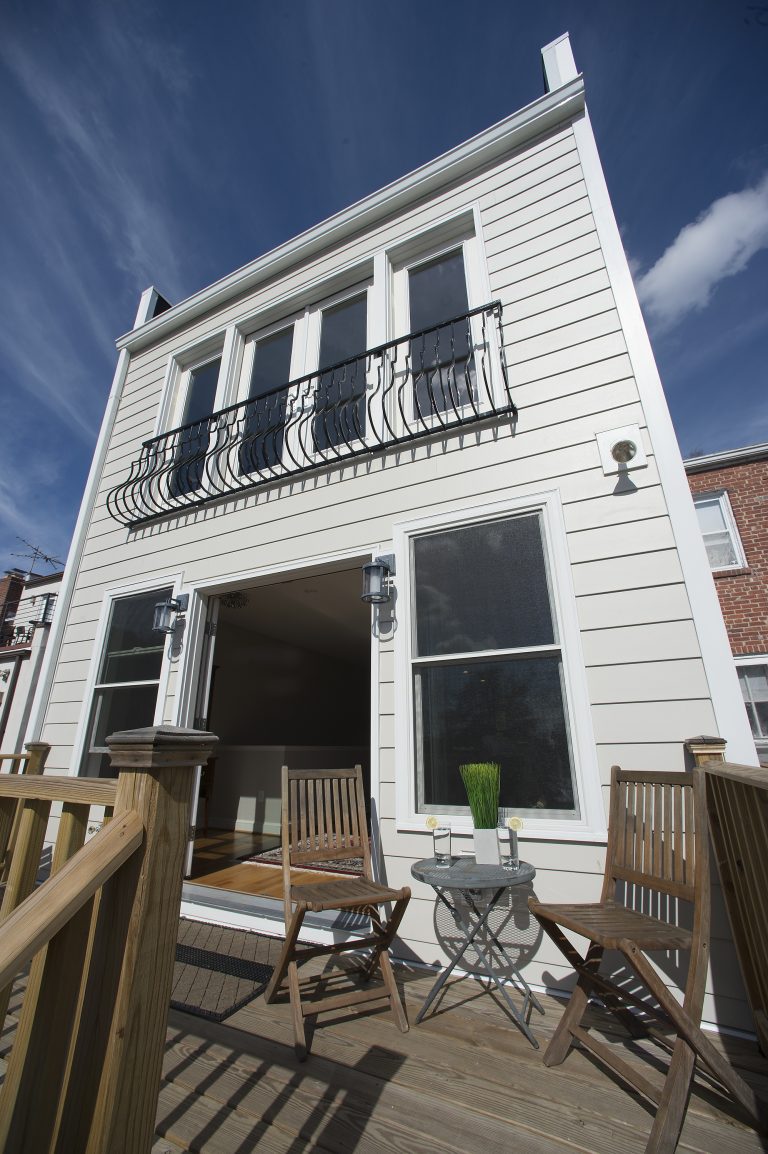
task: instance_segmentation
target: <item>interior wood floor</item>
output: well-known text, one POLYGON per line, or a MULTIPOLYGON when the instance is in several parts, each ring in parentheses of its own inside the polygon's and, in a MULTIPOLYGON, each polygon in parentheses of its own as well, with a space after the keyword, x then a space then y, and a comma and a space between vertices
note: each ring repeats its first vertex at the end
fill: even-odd
MULTIPOLYGON (((401 1035, 387 1010, 353 1014, 348 1010, 322 1015, 314 1031, 311 1056, 302 1064, 295 1060, 288 997, 270 1006, 260 996, 220 1025, 173 1011, 170 1018, 157 1130, 176 1147, 213 1154, 239 1154, 256 1149, 282 1154, 313 1150, 345 1154, 447 1152, 467 1154, 642 1154, 654 1116, 649 1106, 603 1071, 584 1050, 573 1050, 558 1068, 545 1068, 541 1057, 563 1010, 561 1001, 543 996, 544 1016, 533 1010, 531 1026, 542 1047, 536 1051, 510 1020, 496 996, 468 977, 450 983, 438 1006, 418 1027, 412 1023, 434 979, 434 975, 398 966, 397 977, 404 994, 411 1030, 401 1035)), ((760 1137, 739 1119, 738 1111, 699 1073, 678 1149, 686 1154, 749 1154, 767 1149, 760 1137)), ((768 1065, 753 1044, 725 1038, 721 1046, 756 1089, 768 1097, 768 1065)), ((591 1020, 607 1043, 622 1046, 627 1061, 640 1063, 642 1046, 628 1041, 603 1013, 595 1010, 591 1020)), ((306 963, 319 972, 320 961, 306 963)), ((275 959, 282 943, 275 938, 275 959)))
MULTIPOLYGON (((196 838, 190 880, 196 884, 218 889, 274 898, 283 901, 282 870, 279 865, 266 865, 243 862, 243 858, 268 850, 279 844, 280 839, 276 836, 210 829, 196 838)), ((319 871, 292 870, 292 880, 297 884, 317 882, 319 871)), ((334 879, 339 879, 341 875, 333 874, 334 879)))

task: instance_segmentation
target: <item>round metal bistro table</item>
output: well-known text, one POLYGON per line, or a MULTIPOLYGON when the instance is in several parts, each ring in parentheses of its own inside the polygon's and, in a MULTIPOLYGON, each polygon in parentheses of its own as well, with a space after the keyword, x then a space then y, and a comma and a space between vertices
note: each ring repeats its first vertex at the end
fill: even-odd
POLYGON ((445 905, 465 942, 446 969, 440 974, 416 1017, 416 1023, 420 1022, 470 946, 474 945, 479 961, 479 968, 471 972, 486 975, 497 987, 515 1021, 534 1047, 538 1049, 538 1043, 527 1024, 531 1005, 543 1014, 543 1009, 520 971, 488 924, 488 919, 505 891, 510 887, 531 881, 537 873, 531 864, 521 861, 517 870, 494 865, 478 865, 472 855, 454 858, 450 867, 438 866, 433 858, 422 859, 412 864, 411 873, 414 878, 433 887, 439 900, 445 905), (514 987, 522 996, 522 1003, 519 1009, 496 972, 497 957, 503 959, 509 970, 514 987), (487 930, 487 944, 477 937, 487 930), (459 893, 464 901, 460 904, 454 899, 459 893))

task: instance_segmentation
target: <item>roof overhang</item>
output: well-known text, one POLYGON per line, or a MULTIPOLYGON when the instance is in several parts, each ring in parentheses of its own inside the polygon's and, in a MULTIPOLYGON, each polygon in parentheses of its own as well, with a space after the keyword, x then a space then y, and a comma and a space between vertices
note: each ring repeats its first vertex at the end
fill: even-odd
POLYGON ((515 150, 529 140, 577 117, 584 111, 584 79, 580 74, 574 80, 547 94, 462 144, 283 244, 202 290, 121 337, 116 342, 118 350, 139 351, 235 298, 256 288, 260 283, 342 241, 396 211, 402 211, 412 203, 515 150))
POLYGON ((687 459, 683 463, 687 474, 698 473, 768 458, 768 442, 687 459))

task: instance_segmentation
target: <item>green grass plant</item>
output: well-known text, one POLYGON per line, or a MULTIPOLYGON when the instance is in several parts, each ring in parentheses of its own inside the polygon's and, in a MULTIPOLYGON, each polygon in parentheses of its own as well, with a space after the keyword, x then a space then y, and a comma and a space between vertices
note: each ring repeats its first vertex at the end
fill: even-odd
POLYGON ((458 767, 466 790, 475 829, 483 829, 495 828, 497 824, 500 789, 500 767, 498 763, 470 763, 458 767))

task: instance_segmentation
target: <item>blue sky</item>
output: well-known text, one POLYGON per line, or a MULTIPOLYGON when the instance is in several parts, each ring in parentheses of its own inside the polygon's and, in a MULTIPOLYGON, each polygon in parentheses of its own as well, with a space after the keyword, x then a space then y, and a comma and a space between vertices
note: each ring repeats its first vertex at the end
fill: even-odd
POLYGON ((682 450, 707 452, 768 440, 768 5, 734 0, 550 0, 545 4, 435 0, 226 0, 131 0, 5 0, 0 9, 0 422, 0 569, 24 562, 19 535, 64 559, 116 362, 114 339, 131 327, 141 291, 152 283, 174 303, 516 110, 543 93, 539 48, 567 29, 586 83, 588 104, 617 217, 638 286, 682 450))

